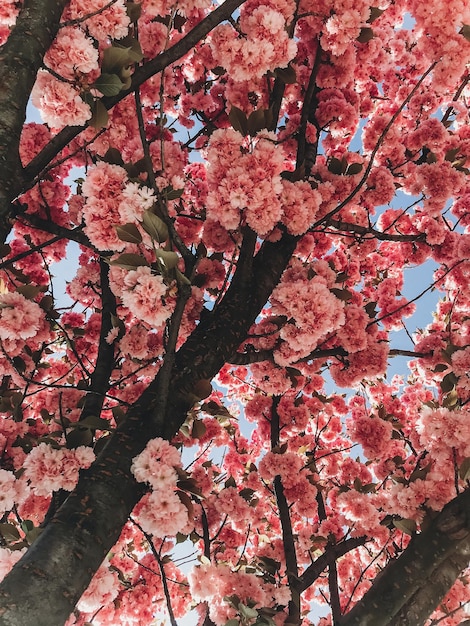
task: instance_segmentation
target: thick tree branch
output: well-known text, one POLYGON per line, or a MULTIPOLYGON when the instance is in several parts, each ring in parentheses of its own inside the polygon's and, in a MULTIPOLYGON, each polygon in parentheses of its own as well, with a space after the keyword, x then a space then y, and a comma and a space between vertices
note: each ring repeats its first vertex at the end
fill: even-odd
MULTIPOLYGON (((443 587, 450 585, 453 574, 458 575, 457 564, 461 563, 460 556, 469 554, 470 546, 470 490, 467 490, 451 501, 433 521, 427 530, 414 537, 406 549, 398 559, 389 563, 363 598, 340 620, 340 626, 396 626, 401 623, 398 618, 413 602, 413 597, 422 604, 425 600, 433 603, 426 608, 428 616, 441 600, 442 592, 428 595, 425 589, 435 577, 441 578, 439 571, 443 568, 442 580, 443 587)), ((413 626, 418 626, 421 622, 413 622, 413 626)), ((420 611, 425 610, 423 606, 417 607, 420 611)))
POLYGON ((109 286, 108 273, 109 275, 109 265, 102 259, 100 259, 100 282, 102 297, 101 324, 98 352, 96 364, 91 377, 89 389, 80 416, 81 421, 92 415, 99 416, 101 412, 105 395, 109 388, 109 383, 112 371, 114 367, 114 343, 107 343, 106 338, 112 327, 112 316, 116 314, 116 302, 115 297, 109 286))
POLYGON ((11 203, 23 189, 25 180, 19 154, 19 142, 25 119, 28 100, 44 55, 51 44, 58 30, 60 17, 66 4, 66 0, 27 0, 6 42, 0 49, 0 179, 2 183, 0 190, 0 242, 4 242, 11 228, 9 220, 12 214, 11 203))
MULTIPOLYGON (((273 482, 281 525, 284 553, 286 562, 286 566, 288 585, 291 592, 291 599, 289 602, 289 620, 295 623, 300 621, 300 596, 296 584, 298 580, 298 565, 294 537, 289 508, 280 476, 276 475, 273 482)), ((280 400, 280 396, 274 397, 271 415, 271 448, 276 448, 279 444, 280 424, 279 415, 277 409, 280 400)))
POLYGON ((397 624, 401 626, 423 626, 429 617, 430 612, 433 607, 437 608, 439 604, 451 588, 462 571, 470 565, 470 541, 465 541, 455 551, 455 553, 450 556, 442 563, 439 566, 426 581, 422 580, 422 586, 402 608, 395 618, 397 624))
POLYGON ((248 331, 282 274, 295 248, 296 238, 286 234, 276 243, 265 242, 253 261, 250 280, 240 279, 235 272, 231 285, 216 310, 203 319, 177 354, 168 392, 168 401, 164 411, 160 399, 162 388, 160 373, 131 408, 94 464, 87 470, 81 472, 78 485, 25 555, 0 585, 0 621, 3 626, 62 626, 108 552, 117 540, 132 509, 145 492, 145 487, 135 481, 130 471, 131 460, 141 452, 149 440, 157 436, 170 438, 177 432, 194 400, 192 391, 199 380, 212 378, 245 338, 248 331), (15 600, 19 592, 23 599, 20 607, 15 600))
POLYGON ((300 592, 304 591, 313 584, 326 568, 331 559, 337 559, 354 549, 366 543, 367 539, 366 537, 354 537, 337 544, 328 546, 324 554, 317 558, 304 572, 299 578, 298 584, 298 588, 300 592))

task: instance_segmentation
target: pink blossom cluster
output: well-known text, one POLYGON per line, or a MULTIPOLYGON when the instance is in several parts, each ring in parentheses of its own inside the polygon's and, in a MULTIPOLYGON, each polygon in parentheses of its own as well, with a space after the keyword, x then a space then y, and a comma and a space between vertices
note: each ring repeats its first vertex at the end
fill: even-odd
POLYGON ((150 441, 142 453, 133 459, 131 470, 138 482, 146 482, 152 487, 152 492, 144 497, 136 508, 135 513, 143 529, 156 537, 173 536, 188 524, 188 510, 176 491, 178 476, 175 468, 181 468, 181 457, 176 448, 161 438, 157 438, 150 441))
POLYGON ((84 24, 91 36, 95 38, 100 42, 106 42, 110 39, 120 40, 127 35, 130 23, 129 18, 127 14, 124 0, 116 0, 111 6, 107 6, 109 3, 105 0, 71 0, 67 8, 65 15, 65 19, 78 20, 84 24))
POLYGON ((273 70, 277 67, 286 67, 296 54, 297 47, 295 41, 289 37, 286 28, 286 17, 281 13, 267 4, 248 3, 242 8, 240 26, 244 36, 239 36, 235 30, 228 24, 219 25, 213 32, 210 44, 214 58, 220 59, 220 63, 224 66, 232 79, 238 82, 262 77, 269 70, 273 70))
POLYGON ((280 331, 280 336, 283 342, 275 354, 276 362, 280 365, 286 365, 310 354, 322 339, 345 324, 344 304, 330 291, 328 282, 324 277, 317 275, 308 280, 305 274, 297 277, 285 276, 282 281, 274 290, 271 299, 273 313, 286 316, 289 321, 280 331), (292 293, 296 293, 296 297, 292 299, 292 293))
MULTIPOLYGON (((264 582, 261 577, 240 570, 236 572, 226 565, 217 565, 206 563, 193 568, 188 576, 192 597, 197 601, 208 601, 209 616, 216 626, 223 626, 229 619, 235 619, 237 612, 234 606, 230 606, 226 600, 236 589, 236 594, 243 603, 250 602, 259 607, 265 606, 269 607, 275 605, 286 606, 290 599, 290 591, 285 587, 280 587, 264 582)), ((279 612, 284 618, 285 614, 280 610, 279 612)))
POLYGON ((19 12, 21 4, 15 0, 7 0, 1 4, 0 9, 0 45, 4 44, 7 38, 11 28, 15 24, 17 16, 19 12))
POLYGON ((91 580, 90 584, 78 603, 77 608, 81 611, 88 613, 93 613, 105 605, 112 602, 118 594, 120 585, 117 572, 110 569, 103 563, 91 580))
POLYGON ((41 443, 32 449, 25 459, 23 465, 25 478, 29 481, 33 493, 40 496, 49 496, 55 491, 62 489, 69 491, 73 490, 77 483, 79 470, 88 468, 95 459, 95 454, 91 448, 83 446, 73 449, 55 448, 45 443, 41 443))
POLYGON ((455 449, 462 458, 470 457, 470 445, 468 417, 468 412, 464 410, 451 410, 444 408, 439 408, 434 410, 426 409, 422 411, 416 425, 421 444, 438 456, 440 456, 444 450, 455 449))
POLYGON ((127 173, 122 167, 106 163, 105 161, 101 161, 94 166, 90 167, 82 187, 82 192, 86 200, 81 211, 86 225, 84 230, 91 243, 101 250, 110 250, 119 251, 125 249, 125 243, 119 239, 114 226, 123 223, 119 210, 121 204, 124 200, 124 191, 127 181, 127 173))
POLYGON ((26 340, 36 335, 42 327, 44 314, 37 303, 24 297, 21 293, 12 292, 0 294, 0 339, 3 341, 26 340))
POLYGON ((246 223, 260 235, 265 235, 271 231, 282 217, 282 210, 279 197, 282 190, 280 173, 283 169, 284 163, 282 152, 277 149, 271 137, 267 136, 257 140, 250 152, 243 148, 245 143, 241 134, 231 129, 222 129, 214 132, 210 141, 207 158, 211 165, 208 169, 207 180, 208 184, 207 211, 208 218, 218 222, 227 230, 236 230, 242 223, 246 223))
POLYGON ((124 306, 139 320, 146 323, 152 328, 160 328, 171 315, 175 301, 170 295, 161 275, 155 275, 148 266, 139 266, 134 270, 122 270, 118 268, 112 270, 112 279, 111 283, 114 293, 120 297, 124 306))

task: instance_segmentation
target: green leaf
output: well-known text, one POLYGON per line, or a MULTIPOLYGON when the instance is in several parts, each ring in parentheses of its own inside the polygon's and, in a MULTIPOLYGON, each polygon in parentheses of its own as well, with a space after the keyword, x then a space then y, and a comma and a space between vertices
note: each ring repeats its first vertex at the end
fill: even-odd
POLYGON ((347 289, 345 289, 331 288, 330 291, 340 300, 345 302, 351 300, 352 296, 353 296, 352 292, 347 289))
POLYGON ((456 148, 449 149, 445 154, 445 159, 446 161, 450 161, 451 163, 455 161, 460 151, 460 147, 456 147, 456 148))
POLYGON ((100 77, 96 80, 93 86, 101 92, 105 96, 116 96, 123 89, 124 85, 118 75, 110 73, 102 73, 100 77))
POLYGON ((454 387, 456 384, 458 379, 452 371, 444 376, 441 382, 440 381, 440 386, 443 393, 447 393, 451 391, 454 387))
POLYGON ((393 520, 393 524, 397 529, 406 534, 411 535, 416 532, 416 524, 415 520, 409 519, 402 519, 398 520, 393 520))
POLYGON ((345 159, 338 159, 333 157, 329 160, 328 167, 328 171, 336 175, 344 174, 347 168, 347 163, 345 159))
POLYGON ((33 527, 30 531, 26 532, 26 540, 29 545, 31 545, 43 531, 45 529, 38 527, 33 527))
POLYGON ((383 14, 384 10, 380 9, 377 7, 371 7, 370 10, 370 15, 368 20, 367 21, 368 23, 372 23, 374 21, 383 14))
POLYGON ((117 149, 113 147, 109 147, 102 159, 108 163, 123 166, 124 163, 121 152, 117 149))
POLYGON ((244 112, 236 106, 232 105, 228 117, 231 124, 234 129, 239 132, 245 137, 248 133, 248 127, 247 118, 244 112))
POLYGON ((88 428, 76 427, 67 434, 67 449, 73 449, 82 446, 87 446, 91 444, 93 437, 91 430, 88 428))
POLYGON ((245 488, 240 491, 239 495, 248 502, 251 500, 255 492, 253 489, 249 488, 245 488))
POLYGON ((110 265, 120 267, 124 269, 130 270, 134 270, 140 266, 149 266, 148 261, 141 255, 129 253, 123 253, 117 258, 108 262, 110 265))
POLYGON ((115 43, 119 46, 121 46, 129 50, 129 57, 132 64, 140 62, 143 58, 143 53, 139 41, 132 36, 133 35, 129 35, 115 43))
POLYGON ((131 223, 127 223, 129 224, 115 226, 116 232, 120 240, 131 243, 138 244, 142 242, 142 237, 136 225, 131 223))
POLYGON ((258 558, 261 566, 265 571, 271 574, 274 574, 280 570, 281 566, 280 562, 269 557, 263 556, 258 558))
POLYGON ((122 68, 132 64, 130 52, 131 52, 130 47, 122 47, 113 45, 113 46, 107 48, 103 51, 101 68, 102 74, 109 74, 113 75, 118 73, 122 68))
POLYGON ((463 35, 467 41, 470 41, 470 25, 463 25, 459 33, 463 35))
POLYGON ((108 112, 106 108, 101 100, 97 99, 93 103, 91 107, 92 112, 92 116, 88 123, 91 127, 98 130, 107 126, 109 118, 108 112))
POLYGON ((257 617, 258 613, 256 609, 251 608, 240 602, 238 608, 238 610, 241 616, 242 617, 246 619, 253 619, 257 617))
POLYGON ((346 175, 355 175, 361 172, 363 168, 363 164, 359 163, 351 163, 353 164, 349 165, 346 171, 346 175))
POLYGON ((442 403, 445 408, 447 408, 451 409, 457 405, 459 401, 459 397, 456 389, 452 388, 450 392, 445 396, 442 403))
POLYGON ((463 481, 467 481, 470 480, 470 457, 468 457, 464 459, 464 460, 461 464, 459 469, 459 473, 460 477, 463 481))
POLYGON ((173 251, 169 251, 158 249, 156 251, 157 260, 163 265, 166 270, 170 270, 175 268, 179 262, 179 258, 177 254, 173 251))
POLYGON ((199 439, 204 436, 207 430, 206 426, 202 420, 195 419, 192 426, 191 437, 194 439, 199 439))
POLYGON ((18 530, 16 526, 12 524, 6 523, 0 523, 0 533, 7 542, 8 543, 16 541, 20 539, 20 535, 18 530))
POLYGON ((108 431, 113 430, 110 424, 109 420, 99 417, 95 415, 89 415, 84 419, 77 423, 76 422, 77 426, 81 427, 85 427, 93 429, 108 431))
POLYGON ((364 27, 363 29, 362 27, 359 35, 356 40, 360 43, 366 43, 371 40, 374 36, 374 32, 372 28, 368 27, 364 27))
POLYGON ((194 513, 194 508, 191 499, 188 494, 182 491, 178 490, 177 489, 176 494, 181 502, 186 508, 188 512, 188 515, 190 519, 193 517, 194 513))
POLYGON ((168 238, 168 229, 166 225, 162 219, 156 215, 150 210, 146 210, 143 214, 142 222, 142 226, 145 231, 150 235, 150 237, 159 243, 165 242, 168 238))
POLYGON ((35 298, 40 292, 44 291, 43 287, 31 285, 21 285, 16 288, 16 291, 22 295, 26 298, 31 300, 35 298))
POLYGON ((131 23, 136 23, 140 17, 141 13, 141 3, 130 2, 126 2, 126 11, 131 23))
POLYGON ((6 256, 11 253, 11 248, 9 244, 0 244, 0 258, 2 258, 6 256))
POLYGON ((175 189, 171 188, 165 193, 166 200, 175 200, 179 198, 183 195, 184 191, 184 188, 179 189, 175 189))
POLYGON ((286 84, 294 84, 297 82, 297 78, 295 70, 291 65, 284 68, 276 68, 274 71, 275 76, 280 80, 286 84))
POLYGON ((26 369, 26 364, 24 360, 24 359, 19 356, 15 356, 12 360, 14 366, 16 370, 20 373, 24 373, 26 369))
POLYGON ((261 130, 267 128, 267 118, 266 114, 267 110, 263 109, 258 109, 249 114, 247 121, 247 127, 249 136, 254 136, 261 130))

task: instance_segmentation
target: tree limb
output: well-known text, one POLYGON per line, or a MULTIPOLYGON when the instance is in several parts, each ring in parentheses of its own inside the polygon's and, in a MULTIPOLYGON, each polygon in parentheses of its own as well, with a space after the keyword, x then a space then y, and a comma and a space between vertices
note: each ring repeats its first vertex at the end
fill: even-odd
MULTIPOLYGON (((452 583, 450 573, 458 575, 456 567, 461 561, 459 556, 470 553, 470 488, 445 505, 443 510, 432 522, 428 529, 415 536, 400 557, 388 564, 362 599, 340 620, 340 626, 402 626, 399 618, 415 599, 421 602, 425 600, 432 602, 427 608, 428 615, 440 601, 442 591, 428 596, 425 589, 436 576, 440 579, 439 571, 441 567, 445 569, 445 583, 441 581, 444 586, 452 583)), ((413 626, 418 626, 419 622, 413 622, 413 626)))
POLYGON ((26 109, 29 97, 44 56, 56 35, 59 27, 59 21, 67 0, 29 0, 25 3, 7 40, 0 50, 0 179, 2 183, 0 190, 0 242, 3 243, 11 229, 10 218, 13 213, 11 203, 23 189, 25 178, 19 154, 19 146, 20 138, 26 116, 26 109))
POLYGON ((175 365, 168 389, 168 400, 164 411, 160 402, 161 378, 160 373, 130 409, 97 459, 89 469, 81 472, 79 483, 29 550, 0 584, 0 623, 4 626, 62 626, 108 552, 115 543, 133 508, 146 491, 144 485, 136 482, 130 470, 132 459, 143 450, 149 440, 158 436, 170 439, 184 422, 194 400, 191 392, 199 380, 212 378, 241 343, 281 276, 295 248, 296 238, 286 234, 276 243, 264 242, 253 261, 250 281, 239 280, 236 272, 227 292, 215 311, 203 319, 175 356, 175 365), (21 607, 16 601, 19 592, 22 598, 21 607), (252 292, 248 303, 246 293, 252 292))
MULTIPOLYGON (((158 55, 137 69, 133 75, 131 86, 114 97, 104 97, 100 100, 108 110, 138 88, 147 80, 167 67, 185 55, 216 26, 227 19, 245 0, 227 0, 213 11, 172 47, 158 55)), ((75 127, 68 126, 54 136, 45 147, 25 168, 25 176, 28 181, 32 181, 59 153, 74 138, 87 126, 75 127)))

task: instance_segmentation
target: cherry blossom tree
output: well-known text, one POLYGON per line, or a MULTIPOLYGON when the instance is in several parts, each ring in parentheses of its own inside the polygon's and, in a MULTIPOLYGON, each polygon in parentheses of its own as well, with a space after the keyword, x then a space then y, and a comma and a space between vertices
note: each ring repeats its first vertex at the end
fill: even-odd
POLYGON ((159 619, 174 626, 185 616, 203 626, 342 626, 451 625, 464 623, 469 614, 470 506, 470 247, 469 116, 470 6, 461 0, 224 0, 140 0, 3 0, 0 6, 0 390, 0 574, 0 624, 4 626, 152 624, 159 619), (414 321, 428 292, 436 294, 434 312, 422 310, 422 329, 414 321), (25 121, 28 102, 35 107, 43 122, 25 121), (56 279, 66 273, 65 294, 56 279))

